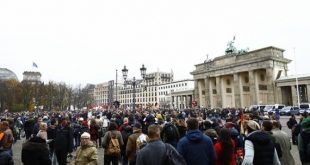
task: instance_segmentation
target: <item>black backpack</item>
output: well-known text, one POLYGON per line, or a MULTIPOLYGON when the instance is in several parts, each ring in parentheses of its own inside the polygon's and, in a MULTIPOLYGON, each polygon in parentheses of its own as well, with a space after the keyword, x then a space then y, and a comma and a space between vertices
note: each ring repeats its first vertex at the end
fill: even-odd
POLYGON ((177 129, 176 126, 171 123, 167 123, 167 125, 166 123, 163 129, 163 140, 164 142, 178 140, 179 138, 179 134, 177 129))

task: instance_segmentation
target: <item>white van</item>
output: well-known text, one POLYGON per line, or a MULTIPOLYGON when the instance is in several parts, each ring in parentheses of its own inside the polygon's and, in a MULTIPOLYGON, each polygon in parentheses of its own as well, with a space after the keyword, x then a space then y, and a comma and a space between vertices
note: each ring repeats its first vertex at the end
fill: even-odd
POLYGON ((299 113, 302 114, 306 111, 306 112, 310 113, 309 107, 310 109, 310 103, 301 103, 299 107, 300 108, 299 113))

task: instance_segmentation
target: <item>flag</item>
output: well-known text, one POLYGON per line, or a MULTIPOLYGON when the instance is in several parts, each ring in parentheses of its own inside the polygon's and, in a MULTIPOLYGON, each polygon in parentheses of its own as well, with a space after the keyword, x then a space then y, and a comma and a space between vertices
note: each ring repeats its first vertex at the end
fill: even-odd
POLYGON ((38 67, 37 65, 34 61, 33 63, 33 67, 39 68, 38 67))
POLYGON ((245 133, 244 130, 244 113, 242 109, 241 110, 240 123, 240 134, 244 134, 245 133))

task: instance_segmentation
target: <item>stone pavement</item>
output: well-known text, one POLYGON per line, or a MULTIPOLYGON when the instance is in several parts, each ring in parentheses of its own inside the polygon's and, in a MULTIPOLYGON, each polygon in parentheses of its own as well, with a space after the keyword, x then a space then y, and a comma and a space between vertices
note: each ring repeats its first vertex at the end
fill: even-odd
MULTIPOLYGON (((13 145, 13 147, 14 165, 22 165, 21 158, 21 154, 22 144, 25 140, 23 139, 18 141, 13 145)), ((287 120, 288 122, 289 116, 281 116, 281 117, 280 121, 282 126, 282 130, 286 132, 290 137, 291 133, 290 129, 287 128, 286 124, 287 120)), ((292 145, 292 149, 291 152, 295 160, 295 164, 297 165, 301 165, 301 163, 299 159, 299 155, 298 150, 296 145, 292 145)), ((99 162, 99 164, 103 164, 103 148, 98 148, 99 162)), ((74 151, 73 154, 74 155, 75 155, 74 151)), ((297 119, 299 119, 298 116, 297 119)))

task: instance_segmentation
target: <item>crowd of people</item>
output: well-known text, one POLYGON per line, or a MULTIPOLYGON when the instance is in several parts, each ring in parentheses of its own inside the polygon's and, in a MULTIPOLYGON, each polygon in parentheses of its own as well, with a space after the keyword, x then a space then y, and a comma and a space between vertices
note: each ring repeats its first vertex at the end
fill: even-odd
MULTIPOLYGON (((2 113, 0 125, 0 165, 14 164, 12 146, 18 140, 25 138, 22 146, 21 157, 23 164, 28 165, 44 164, 49 165, 64 165, 68 163, 78 165, 115 164, 132 165, 188 164, 199 165, 239 165, 256 164, 275 165, 279 164, 286 165, 294 165, 295 161, 290 151, 292 147, 290 136, 282 130, 279 117, 273 114, 266 114, 256 111, 246 112, 242 109, 228 109, 216 110, 204 109, 168 110, 164 109, 150 110, 134 110, 88 110, 53 112, 42 112, 2 113), (98 155, 98 149, 104 149, 103 155, 98 155), (103 162, 99 162, 99 157, 103 157, 103 162)), ((292 139, 293 145, 297 145, 302 165, 310 164, 310 119, 305 112, 298 123, 294 115, 288 120, 287 125, 292 131, 292 139)))

